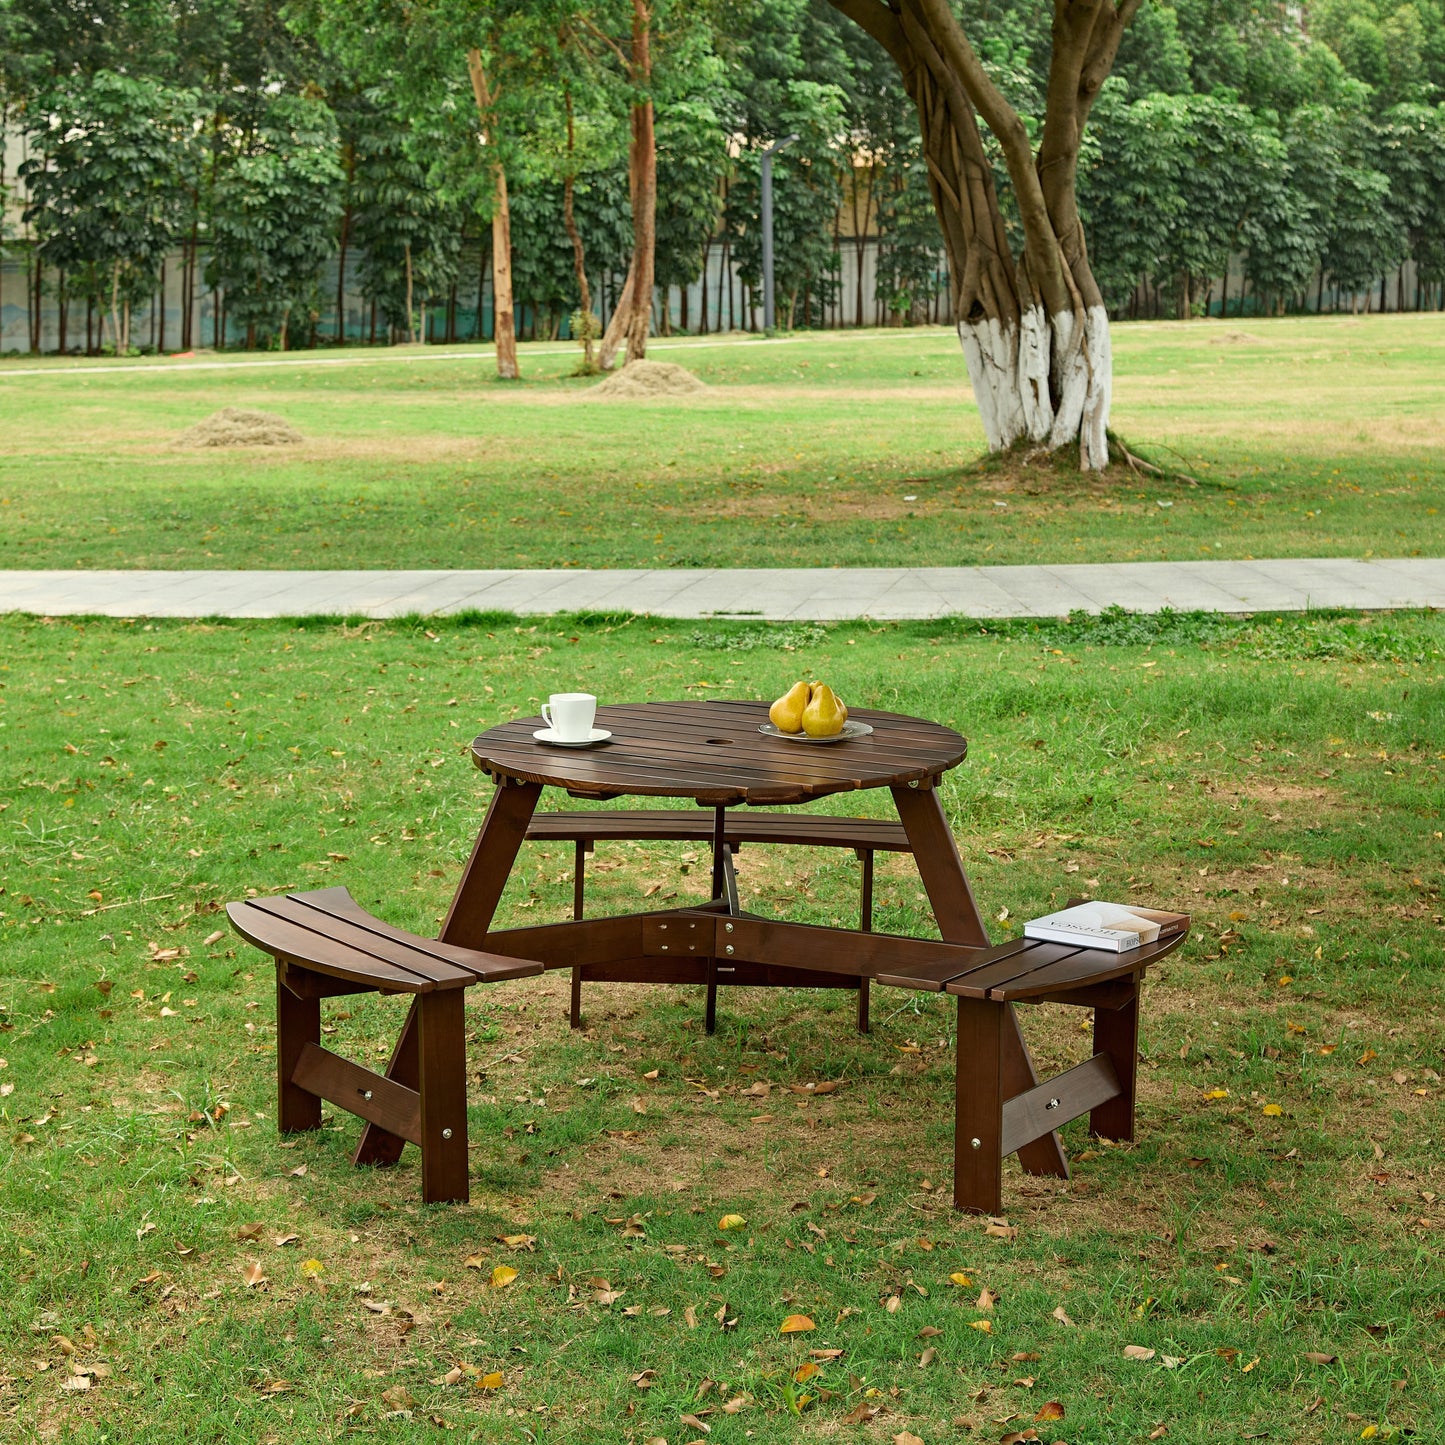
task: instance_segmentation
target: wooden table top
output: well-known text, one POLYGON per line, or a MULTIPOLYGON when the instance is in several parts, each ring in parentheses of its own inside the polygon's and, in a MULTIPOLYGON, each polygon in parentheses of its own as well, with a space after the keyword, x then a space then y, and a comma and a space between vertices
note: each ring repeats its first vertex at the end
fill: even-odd
POLYGON ((767 702, 687 700, 599 707, 595 726, 612 731, 612 740, 589 749, 566 749, 539 743, 532 734, 545 725, 540 717, 521 719, 492 728, 475 739, 472 749, 475 764, 493 777, 560 787, 577 797, 606 798, 626 795, 688 797, 705 806, 799 803, 839 792, 916 783, 936 778, 965 759, 968 743, 957 731, 922 719, 873 710, 850 710, 850 719, 872 725, 873 735, 832 744, 796 742, 760 733, 759 726, 768 720, 767 702))

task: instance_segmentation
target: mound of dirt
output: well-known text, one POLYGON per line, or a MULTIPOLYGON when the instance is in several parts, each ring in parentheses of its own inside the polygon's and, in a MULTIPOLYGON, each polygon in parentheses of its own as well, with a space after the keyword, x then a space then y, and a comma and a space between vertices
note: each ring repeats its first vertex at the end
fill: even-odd
POLYGON ((175 440, 176 446, 189 447, 271 446, 301 443, 305 438, 284 418, 267 412, 231 407, 225 407, 182 432, 175 440))
POLYGON ((639 360, 625 366, 594 388, 595 394, 602 397, 636 399, 701 393, 710 390, 707 384, 682 367, 671 363, 639 360))

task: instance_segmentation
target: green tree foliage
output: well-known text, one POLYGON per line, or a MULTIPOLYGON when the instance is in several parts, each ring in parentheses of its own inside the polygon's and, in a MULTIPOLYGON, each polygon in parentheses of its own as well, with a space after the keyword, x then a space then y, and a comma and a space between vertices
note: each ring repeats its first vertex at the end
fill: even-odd
POLYGON ((288 94, 275 81, 245 95, 238 114, 218 129, 215 153, 216 173, 209 192, 209 255, 206 283, 223 291, 228 316, 246 332, 248 346, 270 339, 284 349, 293 320, 312 320, 319 307, 318 283, 321 265, 336 251, 343 178, 336 121, 328 105, 316 96, 288 94))
POLYGON ((186 193, 196 164, 197 102, 192 92, 171 89, 162 83, 102 70, 85 79, 57 82, 27 112, 33 156, 19 168, 29 196, 24 219, 34 225, 43 260, 75 277, 75 291, 95 297, 110 321, 112 347, 120 354, 129 349, 128 318, 132 304, 154 291, 164 255, 179 237, 186 193))
MULTIPOLYGON (((80 0, 0 0, 0 117, 28 133, 34 160, 23 177, 0 176, 22 192, 25 237, 50 289, 94 298, 122 343, 127 309, 154 292, 162 256, 184 243, 222 299, 230 333, 255 345, 306 342, 325 267, 345 235, 349 270, 393 336, 410 336, 457 281, 459 255, 484 240, 497 198, 492 161, 501 157, 511 183, 515 293, 521 311, 545 328, 578 306, 576 254, 563 217, 568 182, 594 308, 614 305, 632 251, 626 149, 633 92, 615 45, 625 50, 631 0, 80 0), (498 81, 490 125, 481 126, 465 57, 478 45, 498 81), (575 126, 569 153, 564 99, 570 95, 575 126)), ((1277 310, 1325 295, 1345 306, 1374 303, 1381 277, 1407 258, 1426 289, 1445 284, 1445 0, 1145 0, 1085 134, 1079 189, 1092 265, 1111 308, 1148 306, 1173 315, 1220 307, 1219 277, 1232 257, 1230 309, 1277 310)), ((801 137, 775 158, 775 229, 780 315, 815 325, 837 293, 841 249, 859 264, 850 309, 903 321, 926 313, 938 289, 941 246, 914 113, 890 59, 825 0, 659 0, 654 8, 652 85, 658 150, 656 278, 660 289, 695 284, 711 240, 725 236, 734 274, 759 284, 758 152, 789 132, 801 137)), ((1050 26, 1035 0, 992 0, 969 11, 970 34, 988 71, 1031 128, 1043 113, 1050 26)))
POLYGON ((463 214, 430 184, 428 166, 417 154, 421 141, 403 120, 388 111, 373 93, 353 118, 352 238, 361 256, 359 271, 362 296, 376 305, 378 314, 393 331, 413 340, 426 333, 424 314, 430 299, 446 295, 456 278, 463 233, 463 214))

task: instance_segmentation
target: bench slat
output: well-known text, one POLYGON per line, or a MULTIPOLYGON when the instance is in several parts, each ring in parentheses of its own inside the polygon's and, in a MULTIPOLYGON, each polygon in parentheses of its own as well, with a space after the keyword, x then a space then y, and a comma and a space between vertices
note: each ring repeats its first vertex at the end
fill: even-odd
POLYGON ((292 893, 287 896, 313 906, 333 917, 344 918, 376 936, 399 941, 419 953, 441 962, 455 965, 467 971, 476 981, 485 982, 529 976, 543 970, 526 967, 513 958, 419 936, 389 924, 370 913, 355 900, 344 885, 326 889, 292 893))
POLYGON ((389 962, 439 986, 467 986, 476 979, 473 971, 433 957, 415 945, 340 916, 329 907, 321 908, 303 895, 252 900, 253 907, 275 918, 283 919, 332 940, 389 962))
POLYGON ((301 962, 312 970, 364 983, 383 991, 417 993, 429 991, 436 987, 435 982, 371 954, 328 938, 323 934, 265 912, 249 902, 227 904, 227 911, 233 925, 242 936, 263 951, 301 962))
MULTIPOLYGON (((730 843, 773 843, 803 846, 831 846, 905 852, 912 851, 904 828, 895 822, 803 813, 765 813, 730 809, 725 820, 725 839, 730 843)), ((712 814, 702 809, 606 810, 536 813, 528 825, 527 838, 581 841, 624 840, 709 841, 712 837, 712 814)))

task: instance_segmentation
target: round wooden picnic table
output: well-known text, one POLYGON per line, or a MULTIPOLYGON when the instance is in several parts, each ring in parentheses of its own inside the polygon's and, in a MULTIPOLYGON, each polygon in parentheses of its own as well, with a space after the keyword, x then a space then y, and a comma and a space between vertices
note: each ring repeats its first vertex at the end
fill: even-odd
POLYGON ((954 729, 905 715, 862 709, 850 712, 850 719, 872 726, 873 734, 833 743, 795 741, 762 733, 759 726, 768 721, 768 704, 754 701, 693 700, 604 706, 598 709, 596 727, 612 732, 611 740, 588 748, 565 748, 536 741, 533 735, 544 723, 540 717, 518 720, 489 729, 472 744, 475 763, 494 778, 563 788, 575 796, 606 798, 628 795, 690 798, 707 807, 794 804, 845 791, 920 784, 936 778, 965 759, 967 741, 954 729))

